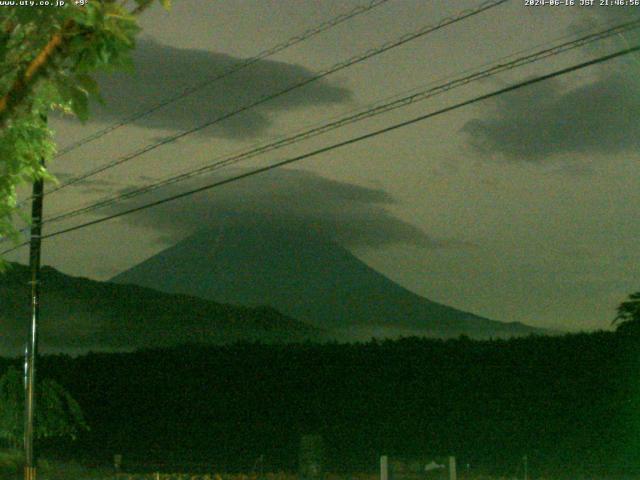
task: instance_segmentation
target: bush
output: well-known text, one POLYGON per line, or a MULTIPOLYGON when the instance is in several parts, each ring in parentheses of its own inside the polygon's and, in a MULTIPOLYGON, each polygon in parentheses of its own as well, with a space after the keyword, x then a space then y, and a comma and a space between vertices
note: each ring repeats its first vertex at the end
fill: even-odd
POLYGON ((16 478, 21 473, 24 462, 24 457, 21 451, 10 449, 0 450, 0 479, 3 480, 7 479, 7 480, 16 478))

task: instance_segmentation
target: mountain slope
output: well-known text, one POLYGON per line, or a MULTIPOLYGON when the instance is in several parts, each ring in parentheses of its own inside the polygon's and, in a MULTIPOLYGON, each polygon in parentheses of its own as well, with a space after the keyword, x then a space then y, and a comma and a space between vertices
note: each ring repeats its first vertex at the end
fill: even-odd
MULTIPOLYGON (((239 340, 284 341, 298 341, 318 338, 321 332, 316 328, 285 316, 270 308, 251 308, 226 305, 184 295, 172 295, 137 286, 121 285, 68 276, 45 266, 42 272, 42 284, 40 342, 44 351, 60 351, 75 353, 91 350, 132 350, 139 347, 154 347, 190 343, 227 343, 239 340)), ((0 274, 0 355, 14 355, 23 349, 30 312, 30 293, 28 267, 13 263, 5 275, 0 274)))
POLYGON ((249 223, 244 218, 242 222, 227 221, 222 228, 203 230, 113 278, 113 282, 141 285, 167 292, 187 294, 217 301, 246 305, 269 305, 297 319, 337 332, 338 339, 349 339, 419 334, 442 337, 449 337, 464 334, 477 338, 528 334, 540 331, 522 324, 496 322, 431 301, 405 289, 369 267, 342 247, 309 230, 293 230, 290 226, 273 224, 258 220, 249 223))

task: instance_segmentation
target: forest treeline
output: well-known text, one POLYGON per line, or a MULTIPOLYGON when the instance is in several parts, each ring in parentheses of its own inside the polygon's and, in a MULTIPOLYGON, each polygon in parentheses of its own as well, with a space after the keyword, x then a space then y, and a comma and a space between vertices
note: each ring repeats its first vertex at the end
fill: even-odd
MULTIPOLYGON (((123 455, 123 462, 156 464, 207 463, 222 471, 248 471, 255 468, 258 457, 264 456, 259 468, 270 470, 295 470, 301 434, 322 434, 328 471, 375 471, 380 453, 399 456, 456 455, 460 468, 513 476, 521 466, 522 456, 527 455, 531 474, 632 473, 640 471, 640 341, 633 331, 571 334, 556 337, 536 336, 506 340, 477 341, 462 337, 454 340, 408 338, 394 341, 373 341, 363 344, 317 344, 273 345, 242 343, 225 346, 187 346, 122 353, 92 353, 74 358, 58 354, 41 358, 37 375, 58 380, 80 404, 91 429, 74 442, 58 441, 41 444, 45 453, 107 463, 118 453, 123 455)), ((1 370, 20 361, 4 359, 0 365, 1 370)))

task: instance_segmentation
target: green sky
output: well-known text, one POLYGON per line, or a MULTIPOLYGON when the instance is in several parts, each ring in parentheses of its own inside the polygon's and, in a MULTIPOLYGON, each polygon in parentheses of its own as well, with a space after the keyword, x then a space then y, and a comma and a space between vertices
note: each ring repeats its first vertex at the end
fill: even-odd
MULTIPOLYGON (((187 212, 238 206, 250 212, 288 204, 287 216, 340 224, 339 240, 374 268, 422 296, 491 318, 571 330, 609 327, 616 305, 640 286, 639 252, 640 216, 636 212, 640 199, 640 85, 640 57, 627 57, 447 114, 298 164, 299 172, 274 175, 201 196, 52 239, 45 244, 43 261, 71 274, 105 280, 169 246, 201 227, 201 219, 187 212)), ((523 0, 515 0, 347 69, 239 117, 154 151, 77 187, 66 189, 48 198, 45 211, 52 214, 202 164, 224 154, 310 126, 380 100, 447 79, 514 53, 530 50, 578 32, 595 30, 640 13, 640 7, 527 7, 523 0)), ((102 80, 107 104, 86 126, 60 119, 53 121, 60 144, 64 146, 292 36, 365 2, 293 0, 177 0, 170 15, 156 8, 143 18, 144 34, 137 53, 137 77, 116 76, 102 80)), ((189 128, 299 79, 479 3, 468 1, 391 0, 384 5, 283 52, 168 108, 58 159, 52 169, 64 179, 164 137, 189 128)), ((521 80, 633 44, 633 35, 563 54, 438 97, 269 154, 241 165, 248 168, 305 152, 479 95, 521 80)), ((57 227, 96 217, 88 215, 57 227)), ((27 259, 24 251, 9 259, 27 259)))

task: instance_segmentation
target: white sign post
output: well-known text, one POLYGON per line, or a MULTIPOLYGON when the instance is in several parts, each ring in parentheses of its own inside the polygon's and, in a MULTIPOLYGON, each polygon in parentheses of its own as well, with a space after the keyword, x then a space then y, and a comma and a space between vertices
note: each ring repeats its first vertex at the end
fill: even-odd
POLYGON ((449 480, 455 480, 457 479, 456 468, 456 461, 454 456, 450 456, 449 459, 449 480))
POLYGON ((384 455, 380 457, 380 480, 389 480, 388 467, 389 469, 388 460, 388 456, 384 455))

